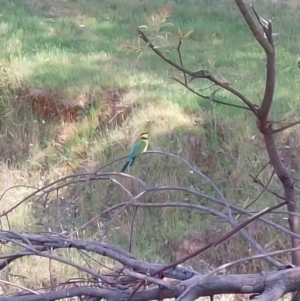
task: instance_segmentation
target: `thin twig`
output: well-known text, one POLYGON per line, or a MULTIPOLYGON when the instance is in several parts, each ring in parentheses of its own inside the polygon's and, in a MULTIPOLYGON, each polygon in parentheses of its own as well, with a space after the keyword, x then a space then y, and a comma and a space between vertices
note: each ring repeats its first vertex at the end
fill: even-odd
POLYGON ((256 176, 255 175, 255 179, 259 177, 259 176, 268 165, 269 165, 270 161, 268 161, 260 170, 256 176))
MULTIPOLYGON (((182 42, 180 39, 177 47, 177 50, 181 66, 184 67, 182 58, 180 49, 182 42)), ((185 85, 187 85, 187 77, 185 72, 183 71, 185 85)))
POLYGON ((139 29, 137 29, 137 31, 139 35, 154 52, 165 61, 172 66, 181 71, 191 76, 201 78, 205 78, 209 80, 219 86, 225 88, 223 89, 227 90, 240 99, 245 103, 254 114, 256 117, 257 115, 257 110, 250 100, 247 99, 242 93, 231 87, 228 83, 224 83, 218 80, 214 77, 207 71, 203 70, 195 72, 193 72, 179 65, 173 61, 164 56, 151 42, 145 34, 139 29))
POLYGON ((300 124, 300 121, 296 121, 296 122, 289 124, 280 128, 276 129, 271 132, 274 134, 279 133, 287 129, 296 125, 300 124))
MULTIPOLYGON (((251 206, 263 195, 271 181, 275 173, 275 171, 273 170, 271 175, 267 183, 266 184, 263 188, 264 188, 256 198, 249 204, 243 209, 245 209, 249 208, 251 206)), ((257 179, 257 176, 256 177, 257 179)))
MULTIPOLYGON (((107 282, 107 281, 106 277, 102 276, 102 275, 87 268, 71 261, 58 256, 53 255, 51 254, 38 251, 36 248, 26 245, 17 241, 13 239, 11 239, 0 234, 0 238, 1 238, 12 243, 30 251, 35 255, 38 256, 54 260, 65 264, 73 267, 79 270, 83 271, 96 277, 100 279, 105 282, 107 282)), ((21 236, 23 235, 14 232, 15 235, 21 236)), ((25 236, 22 237, 25 238, 25 236)))
POLYGON ((218 100, 214 98, 210 98, 209 96, 206 96, 196 91, 190 87, 191 86, 186 85, 179 80, 174 77, 170 77, 180 84, 190 91, 196 95, 200 97, 214 102, 219 104, 223 104, 224 105, 238 108, 250 111, 251 110, 247 107, 241 105, 233 104, 232 104, 218 100))
POLYGON ((254 183, 256 183, 263 187, 263 189, 267 191, 271 194, 275 196, 280 199, 285 200, 285 198, 277 193, 273 191, 272 191, 265 186, 259 179, 255 178, 251 175, 249 175, 254 181, 254 183))
POLYGON ((282 250, 281 250, 270 252, 263 254, 254 255, 236 260, 222 265, 205 275, 205 277, 212 275, 224 269, 237 264, 247 261, 251 260, 262 259, 269 256, 274 256, 292 252, 300 250, 300 247, 295 247, 297 248, 293 248, 282 250))
POLYGON ((18 284, 7 281, 0 279, 0 283, 1 283, 11 286, 21 289, 24 291, 30 292, 31 293, 35 295, 39 295, 39 293, 23 286, 18 284))
POLYGON ((133 237, 134 225, 137 212, 139 207, 135 207, 134 210, 133 216, 131 224, 130 232, 129 245, 128 251, 131 252, 132 252, 132 241, 133 237))
POLYGON ((1 195, 0 197, 0 201, 2 200, 4 196, 9 190, 22 187, 24 188, 28 188, 37 190, 41 190, 38 188, 33 186, 25 185, 15 185, 13 186, 12 186, 8 188, 5 190, 4 191, 1 195))
POLYGON ((123 158, 119 158, 108 163, 103 166, 102 166, 95 171, 93 172, 91 176, 87 178, 83 184, 84 185, 79 185, 73 195, 71 196, 70 201, 71 202, 75 200, 79 194, 88 184, 91 179, 96 176, 98 172, 102 170, 106 167, 111 165, 116 162, 120 161, 126 158, 127 157, 121 157, 123 158))

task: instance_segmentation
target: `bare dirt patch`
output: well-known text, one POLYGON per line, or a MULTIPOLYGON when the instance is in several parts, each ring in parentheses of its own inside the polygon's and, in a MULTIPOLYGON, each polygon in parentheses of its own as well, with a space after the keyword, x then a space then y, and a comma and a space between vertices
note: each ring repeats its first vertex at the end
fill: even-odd
POLYGON ((121 127, 126 120, 131 115, 133 109, 137 107, 137 104, 132 102, 127 95, 128 91, 126 88, 106 87, 102 87, 100 92, 96 95, 89 93, 76 95, 65 92, 61 92, 53 90, 28 87, 23 87, 18 91, 17 101, 18 109, 21 109, 23 105, 30 105, 32 111, 37 117, 46 122, 63 123, 58 129, 57 136, 55 139, 57 143, 62 144, 68 139, 68 136, 74 132, 74 124, 88 114, 90 107, 94 105, 98 108, 98 124, 97 129, 102 132, 121 127), (66 127, 68 123, 70 126, 66 127))
POLYGON ((62 92, 58 92, 51 90, 42 89, 27 87, 23 87, 20 91, 17 98, 18 103, 21 105, 25 103, 29 103, 31 105, 33 113, 39 117, 46 121, 58 121, 60 120, 68 122, 72 122, 78 120, 80 113, 84 107, 92 103, 93 99, 91 94, 87 93, 82 95, 70 95, 67 93, 62 92))

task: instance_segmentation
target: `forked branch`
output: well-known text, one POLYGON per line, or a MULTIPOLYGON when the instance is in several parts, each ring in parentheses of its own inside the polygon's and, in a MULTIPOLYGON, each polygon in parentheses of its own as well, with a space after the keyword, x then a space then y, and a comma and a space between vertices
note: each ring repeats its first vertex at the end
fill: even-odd
MULTIPOLYGON (((242 93, 235 89, 230 86, 229 83, 220 81, 213 76, 209 72, 205 70, 195 71, 191 71, 173 61, 169 59, 155 47, 145 34, 138 27, 137 31, 139 35, 154 52, 165 61, 169 64, 185 74, 189 75, 193 78, 198 78, 207 79, 212 82, 216 85, 223 88, 228 91, 230 92, 244 102, 251 111, 256 115, 257 115, 257 110, 250 100, 247 99, 242 93)), ((187 87, 188 85, 183 84, 187 87)))
POLYGON ((251 6, 255 16, 259 24, 257 24, 247 8, 243 0, 236 0, 235 1, 247 24, 249 28, 253 34, 255 38, 264 50, 266 54, 267 65, 266 72, 266 80, 265 91, 261 107, 259 110, 259 118, 261 125, 261 130, 266 130, 268 119, 269 112, 273 101, 275 85, 275 48, 273 42, 273 37, 272 26, 271 21, 262 23, 262 18, 260 18, 252 6, 251 6))
MULTIPOLYGON (((244 102, 247 107, 251 110, 256 117, 256 126, 263 135, 267 152, 269 157, 269 161, 281 183, 284 190, 284 198, 287 202, 287 208, 289 213, 288 220, 291 233, 299 234, 299 219, 297 215, 292 213, 297 213, 297 206, 294 187, 294 183, 286 167, 280 158, 273 135, 294 125, 298 124, 298 122, 292 123, 282 128, 273 130, 273 123, 269 118, 269 113, 273 102, 275 86, 275 48, 273 38, 273 30, 271 20, 267 21, 259 16, 253 6, 247 7, 243 0, 234 0, 246 22, 253 35, 264 51, 266 55, 266 74, 265 89, 261 107, 257 107, 240 92, 231 87, 228 83, 222 82, 216 79, 210 72, 203 70, 193 72, 167 58, 155 47, 144 33, 139 29, 137 30, 139 35, 157 55, 170 65, 190 76, 193 80, 194 78, 203 79, 207 79, 216 85, 230 92, 244 102)), ((300 265, 300 251, 292 253, 292 262, 296 265, 300 265)), ((300 244, 300 240, 291 235, 292 247, 297 248, 300 244)), ((186 84, 177 80, 181 84, 197 95, 203 97, 200 93, 197 93, 186 84)), ((215 101, 213 96, 211 100, 215 101)))
MULTIPOLYGON (((265 144, 271 164, 277 176, 281 181, 284 192, 284 199, 289 202, 287 206, 289 212, 297 213, 297 205, 293 181, 279 155, 273 135, 277 132, 281 131, 289 126, 282 129, 272 130, 273 123, 269 119, 269 112, 273 102, 275 86, 275 49, 273 41, 271 21, 267 22, 258 16, 257 12, 253 8, 254 15, 258 22, 258 24, 256 23, 254 18, 246 7, 245 3, 241 0, 235 0, 235 1, 254 36, 266 53, 266 80, 264 96, 261 107, 259 111, 257 122, 258 127, 264 137, 265 144)), ((288 218, 290 230, 295 233, 299 233, 299 218, 295 215, 290 214, 288 218)), ((300 265, 300 251, 292 253, 292 260, 294 265, 300 265)), ((293 248, 300 246, 300 241, 292 236, 291 239, 293 248)))

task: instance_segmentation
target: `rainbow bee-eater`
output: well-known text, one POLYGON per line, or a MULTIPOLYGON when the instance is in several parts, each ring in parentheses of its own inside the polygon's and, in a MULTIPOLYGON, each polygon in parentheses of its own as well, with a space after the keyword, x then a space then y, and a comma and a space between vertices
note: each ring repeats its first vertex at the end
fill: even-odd
POLYGON ((130 153, 125 164, 121 170, 121 172, 124 172, 125 171, 127 167, 132 165, 135 159, 143 153, 147 151, 148 143, 148 132, 142 132, 132 145, 130 153))

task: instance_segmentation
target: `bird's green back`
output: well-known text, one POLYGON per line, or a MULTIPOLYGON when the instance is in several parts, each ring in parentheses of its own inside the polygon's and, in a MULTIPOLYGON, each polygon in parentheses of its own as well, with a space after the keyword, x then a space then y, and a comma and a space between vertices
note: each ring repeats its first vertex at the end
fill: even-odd
POLYGON ((133 158, 141 154, 145 151, 147 150, 148 144, 148 140, 144 139, 142 139, 138 138, 134 144, 133 144, 129 157, 133 158))

